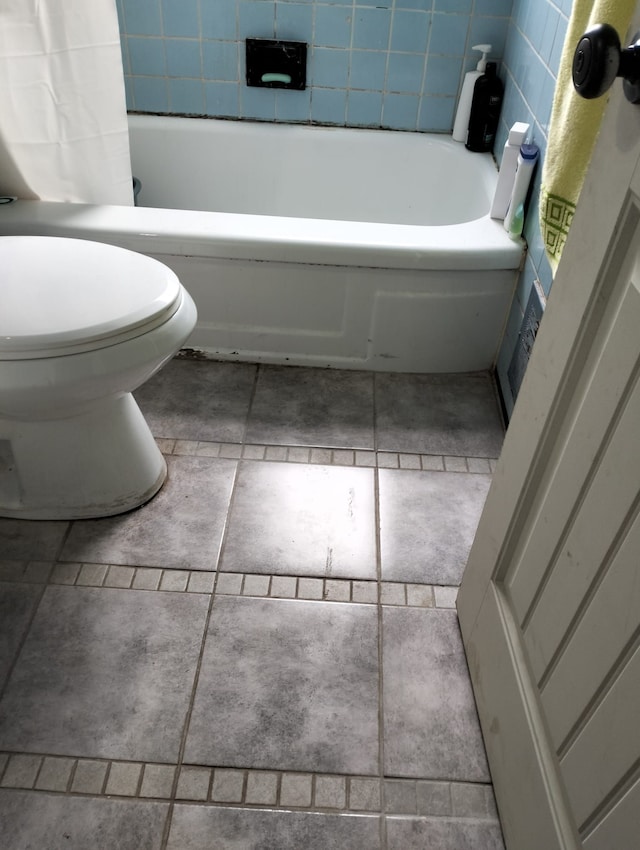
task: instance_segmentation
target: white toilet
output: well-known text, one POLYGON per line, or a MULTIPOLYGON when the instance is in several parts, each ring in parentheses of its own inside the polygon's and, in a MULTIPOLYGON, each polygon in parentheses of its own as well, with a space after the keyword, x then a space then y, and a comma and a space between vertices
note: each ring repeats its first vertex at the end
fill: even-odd
POLYGON ((121 513, 145 503, 160 489, 166 476, 166 464, 131 393, 155 373, 178 351, 196 325, 196 306, 173 272, 160 262, 125 249, 84 240, 34 236, 0 236, 0 516, 30 519, 67 519, 106 516, 121 513))

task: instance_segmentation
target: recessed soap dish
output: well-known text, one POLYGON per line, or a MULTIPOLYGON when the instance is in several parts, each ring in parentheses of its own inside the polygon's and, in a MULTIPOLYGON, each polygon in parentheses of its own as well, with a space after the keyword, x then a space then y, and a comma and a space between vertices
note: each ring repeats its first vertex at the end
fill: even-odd
POLYGON ((303 42, 253 38, 246 38, 246 81, 249 86, 303 90, 306 86, 306 66, 307 44, 303 42))

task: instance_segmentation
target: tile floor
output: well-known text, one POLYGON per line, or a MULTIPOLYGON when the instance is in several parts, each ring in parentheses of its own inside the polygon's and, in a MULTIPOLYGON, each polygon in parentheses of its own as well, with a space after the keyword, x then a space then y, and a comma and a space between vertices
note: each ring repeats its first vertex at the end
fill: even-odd
POLYGON ((53 850, 392 850, 502 850, 501 834, 454 608, 456 591, 504 434, 491 380, 486 375, 444 377, 346 372, 175 359, 136 395, 167 460, 170 475, 160 495, 142 509, 115 518, 67 523, 0 520, 0 818, 3 850, 37 847, 53 850))

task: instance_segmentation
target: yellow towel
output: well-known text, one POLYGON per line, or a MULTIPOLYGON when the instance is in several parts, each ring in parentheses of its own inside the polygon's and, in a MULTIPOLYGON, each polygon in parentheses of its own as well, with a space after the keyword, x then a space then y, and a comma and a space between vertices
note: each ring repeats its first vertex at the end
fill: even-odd
POLYGON ((599 130, 608 96, 587 100, 576 94, 572 81, 572 66, 575 49, 580 37, 589 26, 600 23, 608 23, 615 27, 624 46, 633 11, 636 5, 635 0, 574 0, 559 68, 552 109, 548 142, 543 168, 540 202, 540 222, 545 249, 554 275, 562 252, 599 130))

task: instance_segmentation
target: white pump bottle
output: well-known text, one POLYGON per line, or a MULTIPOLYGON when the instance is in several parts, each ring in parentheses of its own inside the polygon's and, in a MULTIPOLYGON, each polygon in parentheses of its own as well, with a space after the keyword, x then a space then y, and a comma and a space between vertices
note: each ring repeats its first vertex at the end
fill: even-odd
POLYGON ((462 142, 466 142, 475 84, 478 78, 483 75, 486 69, 486 60, 492 49, 492 45, 488 44, 480 44, 471 49, 480 51, 483 55, 477 64, 475 71, 469 71, 465 76, 459 100, 453 130, 452 137, 455 141, 462 142))

